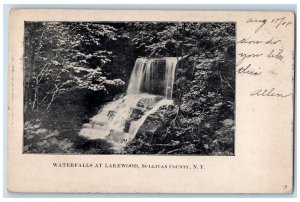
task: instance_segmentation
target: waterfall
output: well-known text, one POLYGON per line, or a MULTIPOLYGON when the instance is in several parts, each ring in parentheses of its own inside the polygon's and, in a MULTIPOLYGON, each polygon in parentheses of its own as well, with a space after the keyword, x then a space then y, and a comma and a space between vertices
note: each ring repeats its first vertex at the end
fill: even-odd
POLYGON ((178 59, 175 57, 165 57, 163 58, 153 58, 149 59, 143 58, 138 58, 135 63, 130 79, 126 94, 125 96, 117 100, 111 102, 107 104, 101 109, 97 115, 91 118, 89 123, 84 124, 79 134, 89 139, 104 139, 111 143, 112 143, 114 151, 120 152, 124 146, 133 139, 149 115, 155 113, 161 106, 173 104, 172 97, 176 66, 178 59))
POLYGON ((166 61, 165 81, 165 97, 168 99, 172 99, 173 89, 175 74, 176 67, 177 63, 177 58, 171 57, 173 58, 168 58, 166 61))
POLYGON ((157 59, 152 59, 138 58, 135 63, 134 68, 131 75, 130 80, 127 91, 127 94, 135 94, 145 92, 156 94, 152 91, 154 91, 153 86, 156 82, 160 82, 161 88, 159 89, 160 93, 164 93, 166 99, 172 99, 173 87, 177 62, 178 59, 175 57, 167 57, 163 58, 157 59), (165 62, 164 73, 166 74, 162 75, 155 75, 158 73, 163 71, 159 71, 159 62, 165 62), (161 83, 161 81, 162 80, 165 82, 161 83))

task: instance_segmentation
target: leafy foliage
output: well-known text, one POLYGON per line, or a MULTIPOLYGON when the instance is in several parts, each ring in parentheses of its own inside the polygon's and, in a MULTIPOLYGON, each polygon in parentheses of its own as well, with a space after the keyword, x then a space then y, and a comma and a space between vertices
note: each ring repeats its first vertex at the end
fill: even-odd
POLYGON ((26 25, 25 36, 26 47, 32 50, 25 50, 25 66, 27 90, 26 103, 34 110, 41 108, 48 110, 55 99, 57 99, 61 94, 78 89, 86 89, 94 91, 103 91, 107 93, 106 85, 122 86, 124 83, 121 79, 112 80, 108 79, 102 68, 111 62, 112 53, 108 48, 108 43, 116 40, 115 30, 112 26, 92 23, 70 23, 46 22, 44 23, 30 23, 26 25), (31 88, 33 92, 29 92, 31 88))

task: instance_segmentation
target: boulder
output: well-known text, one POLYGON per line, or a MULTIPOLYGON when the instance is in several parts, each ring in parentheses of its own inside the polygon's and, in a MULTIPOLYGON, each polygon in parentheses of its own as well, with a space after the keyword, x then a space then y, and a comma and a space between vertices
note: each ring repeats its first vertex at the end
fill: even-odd
POLYGON ((170 105, 171 106, 162 107, 156 112, 148 116, 142 125, 139 129, 135 137, 135 140, 141 140, 144 142, 151 143, 156 142, 160 142, 168 127, 177 110, 174 106, 170 105))

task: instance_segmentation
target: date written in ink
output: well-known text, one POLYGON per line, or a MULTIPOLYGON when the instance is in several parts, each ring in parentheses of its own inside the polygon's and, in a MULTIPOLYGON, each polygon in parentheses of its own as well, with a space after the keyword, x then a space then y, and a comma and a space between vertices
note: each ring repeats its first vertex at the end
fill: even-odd
POLYGON ((279 18, 266 19, 254 18, 250 18, 245 22, 247 23, 256 24, 257 26, 254 32, 257 33, 264 27, 268 24, 271 25, 272 25, 276 28, 285 28, 292 24, 293 22, 285 17, 281 17, 279 18))

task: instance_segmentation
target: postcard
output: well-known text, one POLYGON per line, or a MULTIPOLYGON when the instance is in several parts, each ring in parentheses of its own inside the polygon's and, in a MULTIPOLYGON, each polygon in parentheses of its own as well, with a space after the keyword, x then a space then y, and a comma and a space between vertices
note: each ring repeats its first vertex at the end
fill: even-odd
POLYGON ((8 145, 8 192, 54 193, 291 193, 293 189, 294 89, 294 44, 295 21, 293 12, 231 11, 84 10, 58 9, 12 9, 10 15, 9 46, 9 122, 8 145))

